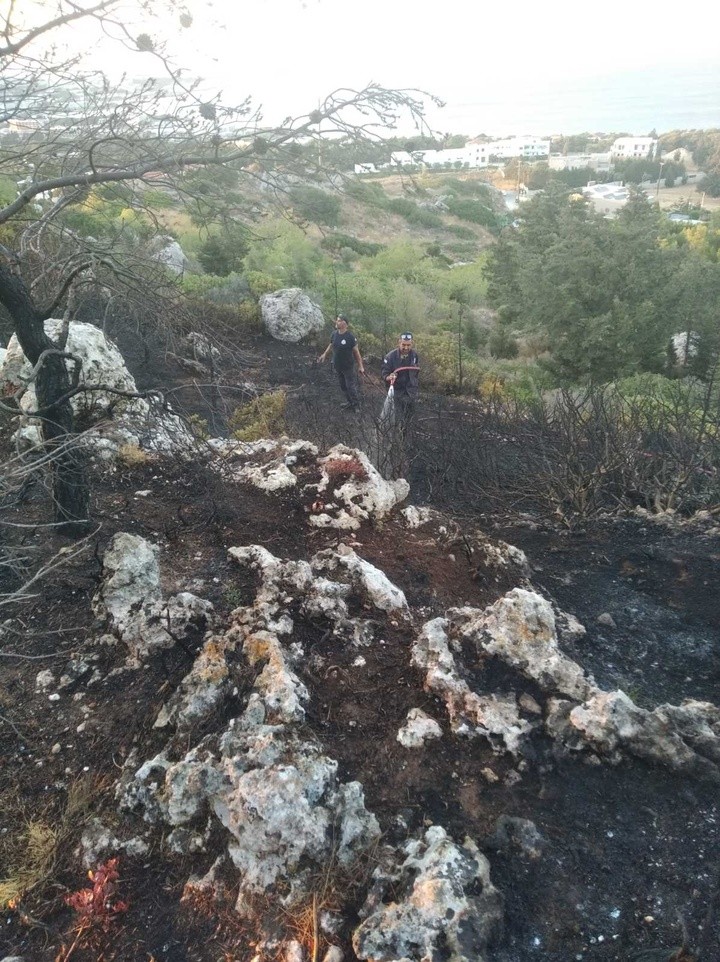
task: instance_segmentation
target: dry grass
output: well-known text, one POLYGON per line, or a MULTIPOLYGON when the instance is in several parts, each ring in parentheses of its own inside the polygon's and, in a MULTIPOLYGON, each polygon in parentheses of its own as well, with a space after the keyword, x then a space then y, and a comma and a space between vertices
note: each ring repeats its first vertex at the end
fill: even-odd
POLYGON ((662 209, 669 209, 676 205, 687 202, 692 205, 699 206, 702 200, 704 209, 711 212, 720 209, 720 198, 705 196, 703 200, 703 195, 695 183, 690 183, 668 188, 661 183, 660 189, 656 199, 662 209))
POLYGON ((324 868, 311 879, 306 894, 283 910, 286 925, 296 941, 302 945, 308 962, 318 962, 333 944, 319 924, 322 914, 329 914, 340 919, 351 915, 367 891, 372 873, 377 864, 377 844, 349 865, 341 865, 334 854, 324 868))
POLYGON ((57 831, 47 822, 41 819, 31 819, 26 823, 24 831, 20 838, 10 839, 8 847, 11 859, 8 877, 0 879, 0 904, 1 908, 14 907, 21 898, 48 878, 52 872, 55 862, 58 838, 57 831))
POLYGON ((15 907, 19 901, 29 893, 48 883, 53 876, 60 859, 76 841, 89 815, 92 806, 107 785, 95 777, 86 777, 75 782, 69 787, 65 805, 59 813, 54 813, 49 805, 32 815, 17 797, 3 797, 1 808, 9 822, 17 824, 17 831, 8 831, 0 845, 0 861, 6 873, 0 880, 0 907, 15 907))
POLYGON ((135 467, 143 465, 149 462, 153 457, 134 444, 127 443, 120 446, 118 450, 118 461, 123 465, 127 467, 135 467))

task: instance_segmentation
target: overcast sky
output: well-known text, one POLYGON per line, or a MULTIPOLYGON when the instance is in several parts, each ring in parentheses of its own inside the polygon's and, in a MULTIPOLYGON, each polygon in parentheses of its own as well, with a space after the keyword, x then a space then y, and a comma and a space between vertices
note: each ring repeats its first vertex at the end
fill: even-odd
MULTIPOLYGON (((639 94, 652 95, 652 90, 643 90, 643 77, 650 86, 664 69, 672 73, 674 89, 699 65, 720 72, 720 4, 715 0, 697 0, 684 11, 676 4, 669 10, 657 0, 610 0, 582 4, 575 0, 522 0, 506 4, 466 0, 236 0, 188 1, 195 20, 190 30, 176 30, 177 17, 168 18, 161 28, 178 52, 178 59, 225 91, 228 101, 251 95, 270 121, 311 110, 326 93, 340 86, 360 87, 372 81, 391 87, 415 87, 429 91, 447 102, 446 111, 430 113, 434 128, 474 134, 483 129, 483 115, 471 129, 457 127, 491 100, 506 104, 532 102, 546 87, 562 100, 562 90, 591 90, 596 96, 619 75, 632 74, 639 94)), ((102 51, 102 64, 112 64, 112 57, 102 51)), ((149 31, 157 35, 160 26, 154 23, 149 31)), ((714 99, 720 111, 720 89, 714 99)))

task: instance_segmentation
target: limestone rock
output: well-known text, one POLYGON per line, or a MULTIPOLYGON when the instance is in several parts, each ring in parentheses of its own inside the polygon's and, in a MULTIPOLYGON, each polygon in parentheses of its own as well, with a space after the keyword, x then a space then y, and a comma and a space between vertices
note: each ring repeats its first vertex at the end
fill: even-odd
POLYGON ((687 700, 678 706, 660 705, 655 712, 659 719, 669 725, 694 751, 720 766, 720 708, 712 703, 687 700))
POLYGON ((611 628, 613 629, 617 627, 616 623, 614 619, 611 614, 607 612, 604 612, 597 616, 597 623, 602 626, 611 628))
POLYGON ((210 339, 207 335, 194 331, 187 334, 184 339, 189 348, 192 353, 194 359, 210 367, 217 368, 221 359, 220 351, 215 347, 210 339))
POLYGON ((349 618, 346 599, 352 588, 379 611, 407 615, 407 602, 403 593, 377 568, 358 556, 353 549, 341 544, 337 550, 328 549, 317 554, 309 561, 281 561, 260 545, 230 548, 229 557, 238 563, 259 569, 262 581, 253 604, 238 616, 240 622, 252 630, 265 630, 278 634, 290 634, 293 626, 285 608, 291 600, 300 601, 303 612, 312 617, 322 617, 333 623, 335 632, 350 639, 356 644, 367 644, 372 638, 372 624, 366 620, 349 618), (332 573, 333 580, 324 576, 332 573))
POLYGON ((437 721, 420 709, 416 708, 409 711, 405 725, 399 731, 396 738, 405 748, 413 748, 422 747, 428 741, 442 737, 442 730, 437 721))
POLYGON ((261 631, 248 635, 245 641, 244 650, 251 665, 265 664, 256 679, 254 687, 262 699, 268 713, 273 720, 285 723, 303 721, 305 717, 304 705, 309 701, 309 694, 305 686, 290 669, 282 646, 277 637, 266 631, 261 631))
POLYGON ((129 856, 143 856, 148 852, 149 846, 145 841, 137 837, 122 841, 106 826, 97 818, 92 818, 83 830, 79 847, 83 866, 87 869, 95 869, 103 860, 122 851, 129 856))
POLYGON ((263 295, 260 299, 260 306, 264 325, 267 332, 271 337, 284 342, 297 343, 310 334, 318 333, 324 329, 325 323, 321 309, 299 288, 287 288, 263 295))
POLYGON ((384 518, 409 494, 409 483, 403 479, 388 481, 384 479, 362 451, 339 444, 330 449, 325 457, 321 458, 319 463, 323 471, 323 477, 317 489, 319 495, 327 497, 326 492, 332 495, 332 503, 339 503, 339 509, 331 511, 329 507, 321 513, 311 516, 310 524, 317 527, 331 527, 355 531, 363 520, 384 518), (329 465, 337 466, 344 461, 359 465, 360 473, 340 475, 341 483, 328 470, 329 465))
POLYGON ((556 610, 555 615, 557 633, 562 640, 569 643, 576 642, 585 637, 587 633, 586 629, 575 616, 567 612, 556 610))
MULTIPOLYGON (((168 453, 192 448, 193 438, 179 417, 164 409, 158 409, 144 398, 127 398, 105 391, 94 390, 79 393, 71 399, 72 410, 87 422, 98 424, 85 439, 85 445, 104 460, 114 460, 123 444, 168 453), (113 411, 113 419, 103 420, 110 405, 113 411)), ((66 351, 78 357, 81 362, 79 385, 102 386, 130 394, 137 393, 136 384, 115 344, 97 327, 89 323, 73 321, 69 324, 66 351)), ((7 391, 15 391, 31 373, 31 366, 25 357, 15 336, 12 336, 0 373, 0 388, 7 391)), ((18 433, 20 443, 38 444, 41 438, 32 419, 29 424, 22 424, 18 433)), ((34 387, 30 385, 21 398, 20 408, 29 415, 38 407, 34 387)), ((44 322, 45 332, 53 341, 59 337, 63 322, 59 319, 49 319, 44 322)))
POLYGON ((509 592, 493 605, 481 612, 474 609, 456 609, 449 614, 465 638, 472 638, 480 650, 499 658, 539 684, 544 691, 566 695, 579 701, 586 697, 593 688, 580 666, 562 653, 558 647, 553 609, 547 600, 535 592, 517 588, 509 592))
MULTIPOLYGON (((305 742, 299 732, 309 694, 293 670, 303 651, 299 644, 291 641, 293 622, 284 609, 294 601, 314 607, 326 602, 325 612, 339 624, 348 620, 345 599, 351 586, 328 579, 305 561, 280 561, 259 544, 230 550, 235 562, 258 570, 260 582, 254 604, 235 609, 228 631, 208 638, 191 671, 161 712, 157 724, 174 725, 181 737, 169 740, 167 747, 141 765, 135 756, 128 760, 118 791, 121 806, 141 814, 148 822, 172 828, 166 842, 173 851, 187 854, 203 847, 213 825, 219 821, 229 835, 227 854, 240 876, 238 911, 247 912, 249 895, 279 884, 290 889, 287 898, 295 897, 318 868, 334 858, 346 865, 379 836, 377 820, 365 808, 362 787, 357 783, 341 784, 337 778, 337 763, 324 755, 316 742, 305 742), (255 676, 242 716, 232 719, 221 736, 206 736, 193 745, 194 723, 222 705, 229 696, 229 654, 235 663, 240 656, 255 676)), ((348 569, 336 559, 339 574, 348 578, 348 569)), ((315 567, 325 567, 325 556, 315 567)), ((374 595, 379 604, 385 595, 374 595)))
POLYGON ((490 851, 497 851, 507 854, 512 854, 518 851, 534 860, 540 858, 548 844, 531 820, 502 814, 498 819, 493 834, 484 841, 483 848, 490 851))
POLYGON ((165 237, 165 244, 155 255, 155 259, 166 266, 171 272, 177 275, 182 275, 189 268, 189 262, 180 244, 175 240, 170 237, 165 237))
POLYGON ((208 443, 218 457, 210 464, 219 471, 226 480, 251 484, 269 493, 297 485, 296 469, 317 458, 318 450, 316 446, 304 441, 292 441, 286 438, 281 439, 264 439, 254 442, 243 442, 231 439, 211 439, 208 443), (250 460, 258 455, 262 456, 260 461, 250 460))
POLYGON ((403 592, 392 583, 381 570, 358 556, 354 550, 345 544, 340 544, 335 552, 331 549, 320 552, 313 557, 311 564, 314 571, 344 572, 349 576, 351 584, 363 595, 367 598, 376 609, 386 612, 407 612, 407 601, 403 592))
POLYGON ((168 701, 161 709, 154 726, 159 729, 173 723, 180 729, 185 729, 209 716, 220 703, 230 688, 229 673, 226 657, 226 646, 221 639, 210 637, 205 642, 191 669, 168 701))
POLYGON ((569 713, 569 724, 593 750, 613 761, 619 760, 622 751, 666 766, 678 772, 703 777, 720 784, 720 766, 716 763, 720 756, 720 712, 715 706, 691 707, 664 706, 652 712, 639 708, 623 691, 607 692, 599 691, 584 703, 571 709, 569 713), (708 718, 714 719, 715 731, 707 724, 708 718), (702 754, 693 746, 693 742, 702 750, 702 754))
POLYGON ((405 859, 393 877, 387 879, 387 890, 392 889, 394 900, 375 909, 353 934, 353 946, 359 959, 389 962, 420 962, 441 957, 449 962, 484 962, 486 950, 499 933, 502 920, 502 898, 490 881, 490 868, 487 860, 470 839, 457 847, 440 826, 430 827, 422 839, 409 841, 404 848, 405 859))
POLYGON ((412 663, 426 672, 425 688, 443 699, 446 704, 452 730, 457 734, 472 737, 485 737, 496 751, 507 751, 518 755, 527 736, 538 724, 521 718, 516 698, 513 694, 498 694, 481 695, 471 690, 468 684, 462 677, 450 647, 450 638, 448 634, 451 624, 447 619, 438 618, 426 623, 423 627, 412 650, 412 663))
POLYGON ((422 506, 411 505, 403 509, 400 513, 404 520, 408 528, 415 529, 421 527, 429 523, 436 517, 438 513, 428 507, 422 506))
POLYGON ((341 948, 338 946, 333 945, 328 949, 323 958, 323 962, 343 962, 344 958, 344 954, 341 948))
MULTIPOLYGON (((74 321, 69 324, 66 351, 79 357, 82 362, 79 384, 104 385, 121 391, 136 392, 135 380, 127 369, 122 356, 115 344, 97 327, 88 323, 74 321)), ((5 389, 13 389, 22 385, 32 369, 21 348, 16 336, 12 335, 0 370, 0 384, 5 389)), ((117 403, 117 398, 102 392, 79 393, 70 400, 75 414, 82 414, 86 417, 99 416, 111 402, 117 403)), ((28 412, 37 408, 34 386, 30 385, 20 401, 21 408, 28 412)), ((45 333, 53 340, 58 339, 63 323, 61 319, 49 319, 44 322, 45 333)), ((137 402, 120 400, 119 407, 126 407, 137 402)))
POLYGON ((93 609, 96 615, 108 618, 115 629, 122 634, 130 620, 141 607, 160 602, 161 596, 158 548, 141 537, 127 533, 119 533, 113 536, 103 558, 103 582, 93 601, 93 609))
POLYGON ((130 649, 136 661, 144 660, 157 650, 172 647, 178 638, 184 639, 193 630, 204 630, 212 621, 213 605, 188 592, 182 592, 163 602, 161 589, 157 547, 138 536, 126 533, 117 533, 111 541, 103 559, 104 579, 92 602, 96 616, 108 622, 115 633, 130 649))

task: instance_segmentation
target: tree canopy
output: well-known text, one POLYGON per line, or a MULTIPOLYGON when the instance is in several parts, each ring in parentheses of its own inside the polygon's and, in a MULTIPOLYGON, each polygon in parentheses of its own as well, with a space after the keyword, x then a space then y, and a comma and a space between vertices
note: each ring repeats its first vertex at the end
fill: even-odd
POLYGON ((717 323, 713 316, 720 267, 708 257, 687 245, 673 244, 659 210, 637 191, 613 221, 600 217, 581 197, 556 184, 524 206, 518 229, 506 231, 490 255, 488 268, 489 296, 507 330, 541 333, 549 345, 550 363, 557 376, 566 381, 592 380, 605 381, 629 374, 662 370, 666 365, 668 339, 676 332, 690 330, 700 335, 706 364, 716 350, 717 323))

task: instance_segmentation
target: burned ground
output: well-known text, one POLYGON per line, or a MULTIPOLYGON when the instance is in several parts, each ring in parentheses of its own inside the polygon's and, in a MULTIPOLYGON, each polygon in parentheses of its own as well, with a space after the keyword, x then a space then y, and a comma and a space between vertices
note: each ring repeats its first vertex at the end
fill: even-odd
MULTIPOLYGON (((560 754, 545 736, 535 734, 527 760, 495 752, 485 740, 460 738, 449 731, 445 707, 428 691, 409 657, 415 631, 424 622, 462 604, 482 609, 525 578, 478 562, 460 540, 426 527, 411 529, 396 519, 364 525, 347 540, 407 594, 415 626, 387 620, 376 644, 358 649, 338 640, 322 622, 301 621, 296 628, 306 655, 301 676, 311 695, 305 727, 327 755, 338 760, 341 779, 360 781, 386 838, 398 842, 428 823, 443 825, 457 841, 471 836, 489 856, 493 881, 505 898, 505 928, 490 957, 495 962, 666 959, 683 944, 703 962, 719 959, 720 810, 716 788, 635 760, 611 767, 560 754), (444 737, 419 749, 404 749, 395 737, 410 708, 421 708, 441 722, 444 737), (505 817, 531 820, 543 839, 538 852, 522 846, 505 817)), ((228 547, 260 543, 278 557, 301 559, 338 543, 338 533, 307 526, 311 495, 298 489, 274 495, 222 480, 197 458, 184 463, 150 459, 100 472, 93 483, 96 530, 84 553, 49 576, 40 595, 9 615, 3 626, 0 699, 1 877, 15 867, 29 824, 47 824, 57 838, 40 884, 3 913, 0 950, 32 962, 69 958, 74 918, 63 897, 88 883, 76 849, 81 826, 94 814, 116 820, 113 785, 131 751, 150 758, 159 741, 153 723, 160 708, 188 671, 200 639, 157 656, 144 669, 124 669, 126 654, 118 645, 99 643, 90 603, 100 579, 102 553, 115 531, 136 533, 159 545, 165 591, 191 590, 214 603, 221 623, 235 607, 252 603, 256 579, 228 560, 228 547), (67 687, 36 690, 37 672, 49 668, 57 678, 70 668, 77 673, 67 687)), ((523 549, 530 560, 529 583, 586 626, 585 637, 562 640, 563 649, 606 689, 623 688, 645 708, 690 697, 717 702, 720 671, 716 593, 720 539, 710 523, 670 525, 639 517, 606 517, 568 529, 553 518, 519 516, 500 506, 482 517, 465 512, 457 519, 462 532, 477 527, 523 549)), ((225 907, 181 898, 187 877, 208 870, 223 839, 211 838, 207 850, 192 858, 168 855, 158 835, 147 855, 120 855, 119 896, 129 905, 108 930, 72 950, 73 960, 193 962, 251 958, 255 931, 225 907)), ((372 401, 356 421, 338 412, 332 379, 296 350, 259 341, 252 347, 269 382, 291 386, 291 433, 303 422, 330 443, 372 436, 372 401)), ((467 671, 474 690, 535 692, 529 682, 503 665, 468 654, 467 671)), ((337 940, 352 960, 349 933, 362 897, 352 882, 337 875, 328 904, 347 918, 337 940)), ((11 517, 31 525, 47 520, 46 491, 38 484, 11 517)), ((235 707, 239 713, 252 685, 252 674, 240 660, 234 668, 235 700, 212 722, 219 731, 235 707)), ((32 526, 22 537, 49 552, 67 543, 32 526)))

